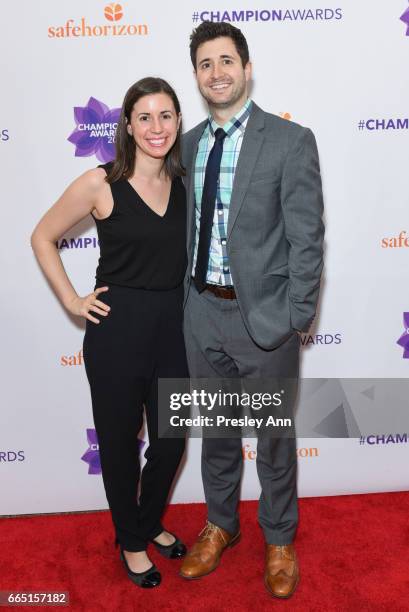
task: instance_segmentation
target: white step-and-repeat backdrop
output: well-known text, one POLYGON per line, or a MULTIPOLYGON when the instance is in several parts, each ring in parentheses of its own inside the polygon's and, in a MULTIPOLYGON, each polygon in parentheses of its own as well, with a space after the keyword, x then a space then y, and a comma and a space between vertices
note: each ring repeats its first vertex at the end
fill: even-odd
MULTIPOLYGON (((316 378, 366 378, 358 397, 370 407, 380 378, 406 378, 409 371, 409 235, 408 192, 409 78, 409 6, 406 0, 375 2, 371 0, 280 0, 276 2, 217 0, 181 0, 177 2, 124 0, 113 5, 101 0, 80 1, 20 0, 2 5, 1 68, 2 87, 0 123, 2 240, 1 246, 1 353, 0 472, 1 486, 0 515, 106 508, 82 352, 83 323, 68 316, 45 281, 32 254, 29 238, 36 221, 75 177, 112 156, 115 124, 125 91, 134 81, 149 75, 165 77, 175 87, 182 104, 185 130, 204 118, 206 110, 195 86, 188 50, 190 30, 204 19, 229 21, 245 31, 255 69, 251 95, 263 109, 309 127, 315 132, 320 152, 326 207, 326 264, 319 317, 310 333, 303 337, 302 376, 316 378)), ((408 489, 408 430, 392 419, 383 432, 348 439, 328 438, 317 425, 315 437, 298 439, 300 496, 308 496, 408 489)), ((64 264, 79 294, 92 290, 99 246, 91 217, 73 229, 58 242, 64 264)), ((203 501, 200 473, 200 440, 190 440, 185 464, 172 496, 172 502, 203 501)), ((243 498, 257 499, 259 487, 255 466, 256 440, 243 440, 244 463, 243 498)), ((341 406, 352 406, 357 399, 350 400, 345 386, 340 402, 334 397, 327 413, 337 418, 341 406)), ((385 401, 384 412, 393 414, 393 401, 385 401)), ((147 443, 141 434, 142 452, 147 443)))

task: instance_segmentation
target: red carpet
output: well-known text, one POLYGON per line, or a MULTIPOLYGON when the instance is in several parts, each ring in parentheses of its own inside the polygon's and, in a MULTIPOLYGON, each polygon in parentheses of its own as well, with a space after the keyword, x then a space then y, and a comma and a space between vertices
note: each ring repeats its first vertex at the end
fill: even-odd
MULTIPOLYGON (((277 600, 270 597, 263 586, 263 537, 256 520, 256 502, 242 502, 240 511, 243 536, 240 544, 226 552, 218 569, 203 579, 191 582, 182 580, 177 574, 179 562, 163 559, 153 549, 150 556, 162 571, 163 581, 160 587, 151 591, 144 591, 133 585, 126 576, 113 543, 111 520, 107 512, 5 519, 0 520, 1 557, 0 562, 0 590, 53 591, 70 591, 69 610, 122 612, 163 610, 176 612, 191 611, 222 612, 235 610, 260 612, 274 608, 292 611, 371 611, 386 610, 395 612, 409 610, 409 493, 395 493, 300 499, 300 524, 296 542, 301 568, 301 581, 295 594, 290 600, 277 600)), ((202 503, 169 506, 165 522, 167 528, 180 534, 187 544, 192 544, 205 519, 205 507, 202 503)))

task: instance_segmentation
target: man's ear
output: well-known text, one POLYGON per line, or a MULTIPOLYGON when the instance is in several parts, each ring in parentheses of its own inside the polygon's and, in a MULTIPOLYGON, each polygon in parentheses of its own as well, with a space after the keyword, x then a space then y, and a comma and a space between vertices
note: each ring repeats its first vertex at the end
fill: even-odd
POLYGON ((248 82, 251 80, 252 76, 252 64, 249 60, 244 68, 246 80, 248 82))

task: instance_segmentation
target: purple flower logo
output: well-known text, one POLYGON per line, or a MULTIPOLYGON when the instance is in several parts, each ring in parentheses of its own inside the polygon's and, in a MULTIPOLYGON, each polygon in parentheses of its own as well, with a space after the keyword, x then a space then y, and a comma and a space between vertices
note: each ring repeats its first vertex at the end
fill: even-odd
POLYGON ((403 356, 403 358, 409 359, 409 312, 404 312, 403 315, 403 323, 405 330, 401 337, 398 339, 397 344, 398 344, 403 347, 404 351, 403 356))
POLYGON ((75 145, 75 156, 84 157, 95 155, 98 160, 105 163, 115 158, 115 136, 120 114, 120 108, 116 108, 111 110, 103 103, 95 98, 91 97, 85 107, 74 107, 74 115, 76 127, 67 140, 75 145))
MULTIPOLYGON (((89 464, 88 474, 101 474, 101 465, 100 460, 99 447, 97 435, 95 429, 87 429, 87 439, 89 447, 81 458, 85 462, 89 464)), ((145 444, 145 441, 137 438, 138 446, 138 451, 139 453, 145 444)))
POLYGON ((400 18, 407 26, 406 32, 406 36, 409 36, 409 6, 404 12, 400 18))
POLYGON ((95 429, 87 429, 87 439, 89 446, 88 450, 85 453, 81 458, 81 459, 89 464, 88 474, 101 474, 101 469, 98 440, 95 429))

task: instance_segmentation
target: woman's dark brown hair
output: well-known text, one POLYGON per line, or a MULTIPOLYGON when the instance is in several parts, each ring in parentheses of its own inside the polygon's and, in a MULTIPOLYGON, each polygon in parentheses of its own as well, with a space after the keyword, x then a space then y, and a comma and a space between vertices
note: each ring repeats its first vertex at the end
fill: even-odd
MULTIPOLYGON (((175 92, 171 86, 163 79, 154 77, 146 77, 133 84, 128 90, 125 96, 122 107, 115 138, 116 156, 111 168, 108 171, 106 179, 107 183, 112 183, 118 180, 130 178, 134 170, 136 154, 136 146, 133 136, 128 134, 127 128, 134 105, 143 96, 160 93, 165 93, 172 99, 177 116, 179 116, 180 110, 180 105, 175 92)), ((185 175, 184 169, 181 163, 181 143, 182 123, 180 122, 175 143, 166 155, 164 163, 164 170, 170 179, 185 175)))

